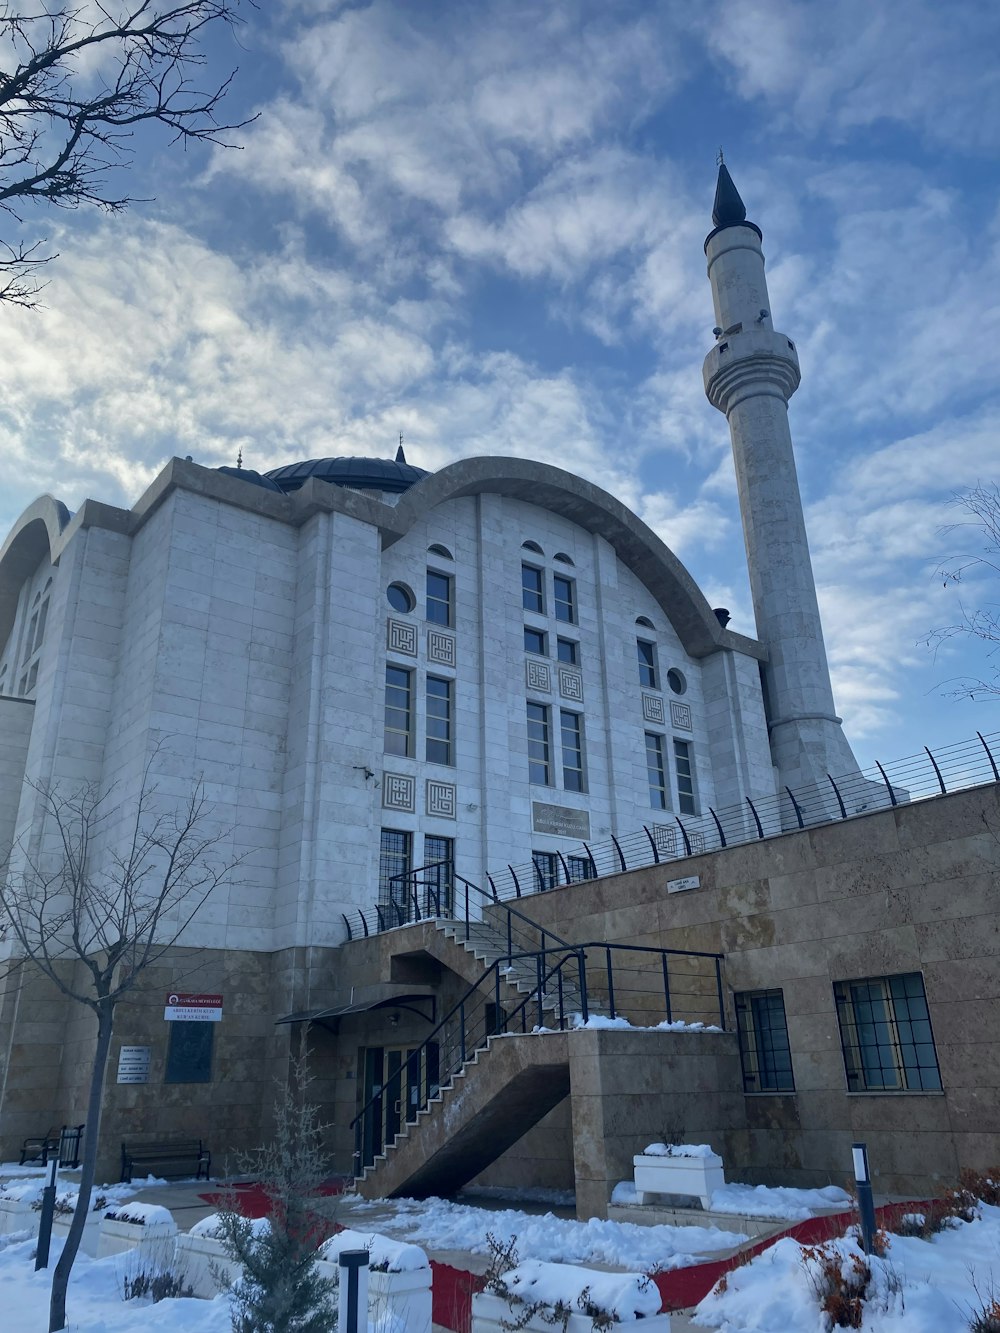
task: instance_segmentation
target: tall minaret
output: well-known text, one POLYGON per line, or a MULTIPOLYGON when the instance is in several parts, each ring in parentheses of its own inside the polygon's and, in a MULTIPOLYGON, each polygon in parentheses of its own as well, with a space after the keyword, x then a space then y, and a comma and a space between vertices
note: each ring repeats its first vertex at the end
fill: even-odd
POLYGON ((835 778, 857 772, 857 764, 836 716, 789 428, 787 403, 800 381, 798 357, 792 340, 773 330, 759 227, 746 220, 746 209, 725 164, 720 164, 713 214, 714 229, 704 242, 716 316, 716 344, 704 362, 704 382, 709 401, 727 416, 730 429, 758 636, 770 654, 764 673, 771 750, 780 785, 800 790, 816 783, 829 792, 828 774, 835 778))

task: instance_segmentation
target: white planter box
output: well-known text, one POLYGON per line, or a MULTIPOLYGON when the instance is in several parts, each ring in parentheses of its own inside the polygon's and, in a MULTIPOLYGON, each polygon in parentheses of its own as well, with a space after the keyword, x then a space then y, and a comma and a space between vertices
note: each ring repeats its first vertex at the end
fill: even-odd
MULTIPOLYGON (((81 1250, 91 1258, 96 1258, 97 1254, 102 1216, 102 1211, 91 1211, 85 1224, 81 1244, 81 1250)), ((51 1236, 65 1238, 68 1234, 73 1217, 73 1213, 65 1214, 56 1213, 53 1219, 51 1236)))
MULTIPOLYGON (((375 1333, 432 1333, 432 1273, 430 1267, 402 1272, 368 1271, 368 1315, 370 1326, 375 1333)), ((317 1271, 322 1278, 339 1281, 339 1265, 325 1260, 317 1260, 317 1271)), ((553 1333, 550 1326, 546 1333, 553 1333)))
POLYGON ((633 1157, 634 1177, 637 1204, 644 1204, 647 1195, 677 1195, 698 1197, 704 1209, 710 1209, 712 1192, 725 1184, 722 1158, 715 1154, 703 1157, 665 1156, 640 1154, 633 1157))
POLYGON ((97 1249, 97 1259, 135 1250, 137 1262, 154 1269, 163 1270, 173 1266, 175 1256, 177 1233, 176 1224, 172 1221, 140 1224, 103 1217, 100 1224, 97 1249))
POLYGON ((22 1231, 38 1232, 40 1214, 31 1208, 30 1203, 25 1200, 0 1200, 0 1234, 10 1234, 22 1231))
MULTIPOLYGON (((505 1333, 512 1322, 527 1333, 553 1333, 553 1324, 534 1315, 526 1324, 519 1323, 524 1306, 511 1305, 498 1296, 483 1293, 472 1296, 472 1333, 505 1333)), ((637 1320, 630 1320, 616 1323, 614 1327, 635 1328, 640 1333, 669 1333, 671 1326, 670 1315, 665 1313, 637 1320)), ((565 1325, 566 1333, 593 1333, 593 1319, 588 1315, 575 1313, 570 1315, 565 1325)), ((560 1330, 563 1326, 560 1322, 554 1326, 560 1330)))
POLYGON ((240 1265, 226 1256, 222 1244, 218 1239, 208 1236, 194 1236, 182 1233, 177 1237, 176 1256, 176 1268, 184 1283, 191 1286, 196 1297, 212 1299, 224 1288, 213 1275, 213 1268, 230 1281, 235 1280, 239 1273, 240 1265))

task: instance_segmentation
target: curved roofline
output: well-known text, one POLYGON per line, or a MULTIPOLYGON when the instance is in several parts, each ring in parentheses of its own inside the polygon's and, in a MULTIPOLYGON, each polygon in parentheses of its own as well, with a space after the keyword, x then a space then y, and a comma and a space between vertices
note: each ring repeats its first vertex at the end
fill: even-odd
POLYGON ((391 526, 403 536, 429 509, 452 499, 484 493, 497 493, 542 506, 607 539, 619 557, 655 596, 690 656, 699 658, 726 647, 765 656, 757 641, 724 630, 691 575, 664 542, 622 503, 599 487, 561 469, 523 459, 508 457, 477 457, 452 463, 416 482, 396 503, 391 526))
POLYGON ((50 560, 62 533, 69 523, 71 516, 67 506, 46 493, 33 501, 15 522, 0 551, 0 648, 6 645, 13 623, 21 587, 47 555, 50 560))

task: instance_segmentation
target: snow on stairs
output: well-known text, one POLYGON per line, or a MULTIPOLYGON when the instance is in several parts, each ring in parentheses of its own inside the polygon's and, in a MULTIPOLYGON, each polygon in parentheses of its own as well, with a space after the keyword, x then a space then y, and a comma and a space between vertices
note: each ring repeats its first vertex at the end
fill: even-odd
POLYGON ((452 1194, 503 1153, 571 1091, 566 1032, 494 1035, 453 1077, 355 1182, 356 1191, 365 1198, 444 1195, 452 1194))

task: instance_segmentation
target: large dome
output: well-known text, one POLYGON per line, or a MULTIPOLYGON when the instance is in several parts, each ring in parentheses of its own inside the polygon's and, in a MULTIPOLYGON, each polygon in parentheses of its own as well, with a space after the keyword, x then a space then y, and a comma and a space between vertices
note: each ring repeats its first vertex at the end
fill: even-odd
POLYGON ((311 476, 333 484, 359 490, 370 490, 399 494, 409 489, 415 482, 428 475, 426 471, 402 461, 360 457, 334 457, 299 462, 272 469, 264 475, 286 493, 298 490, 311 476))

